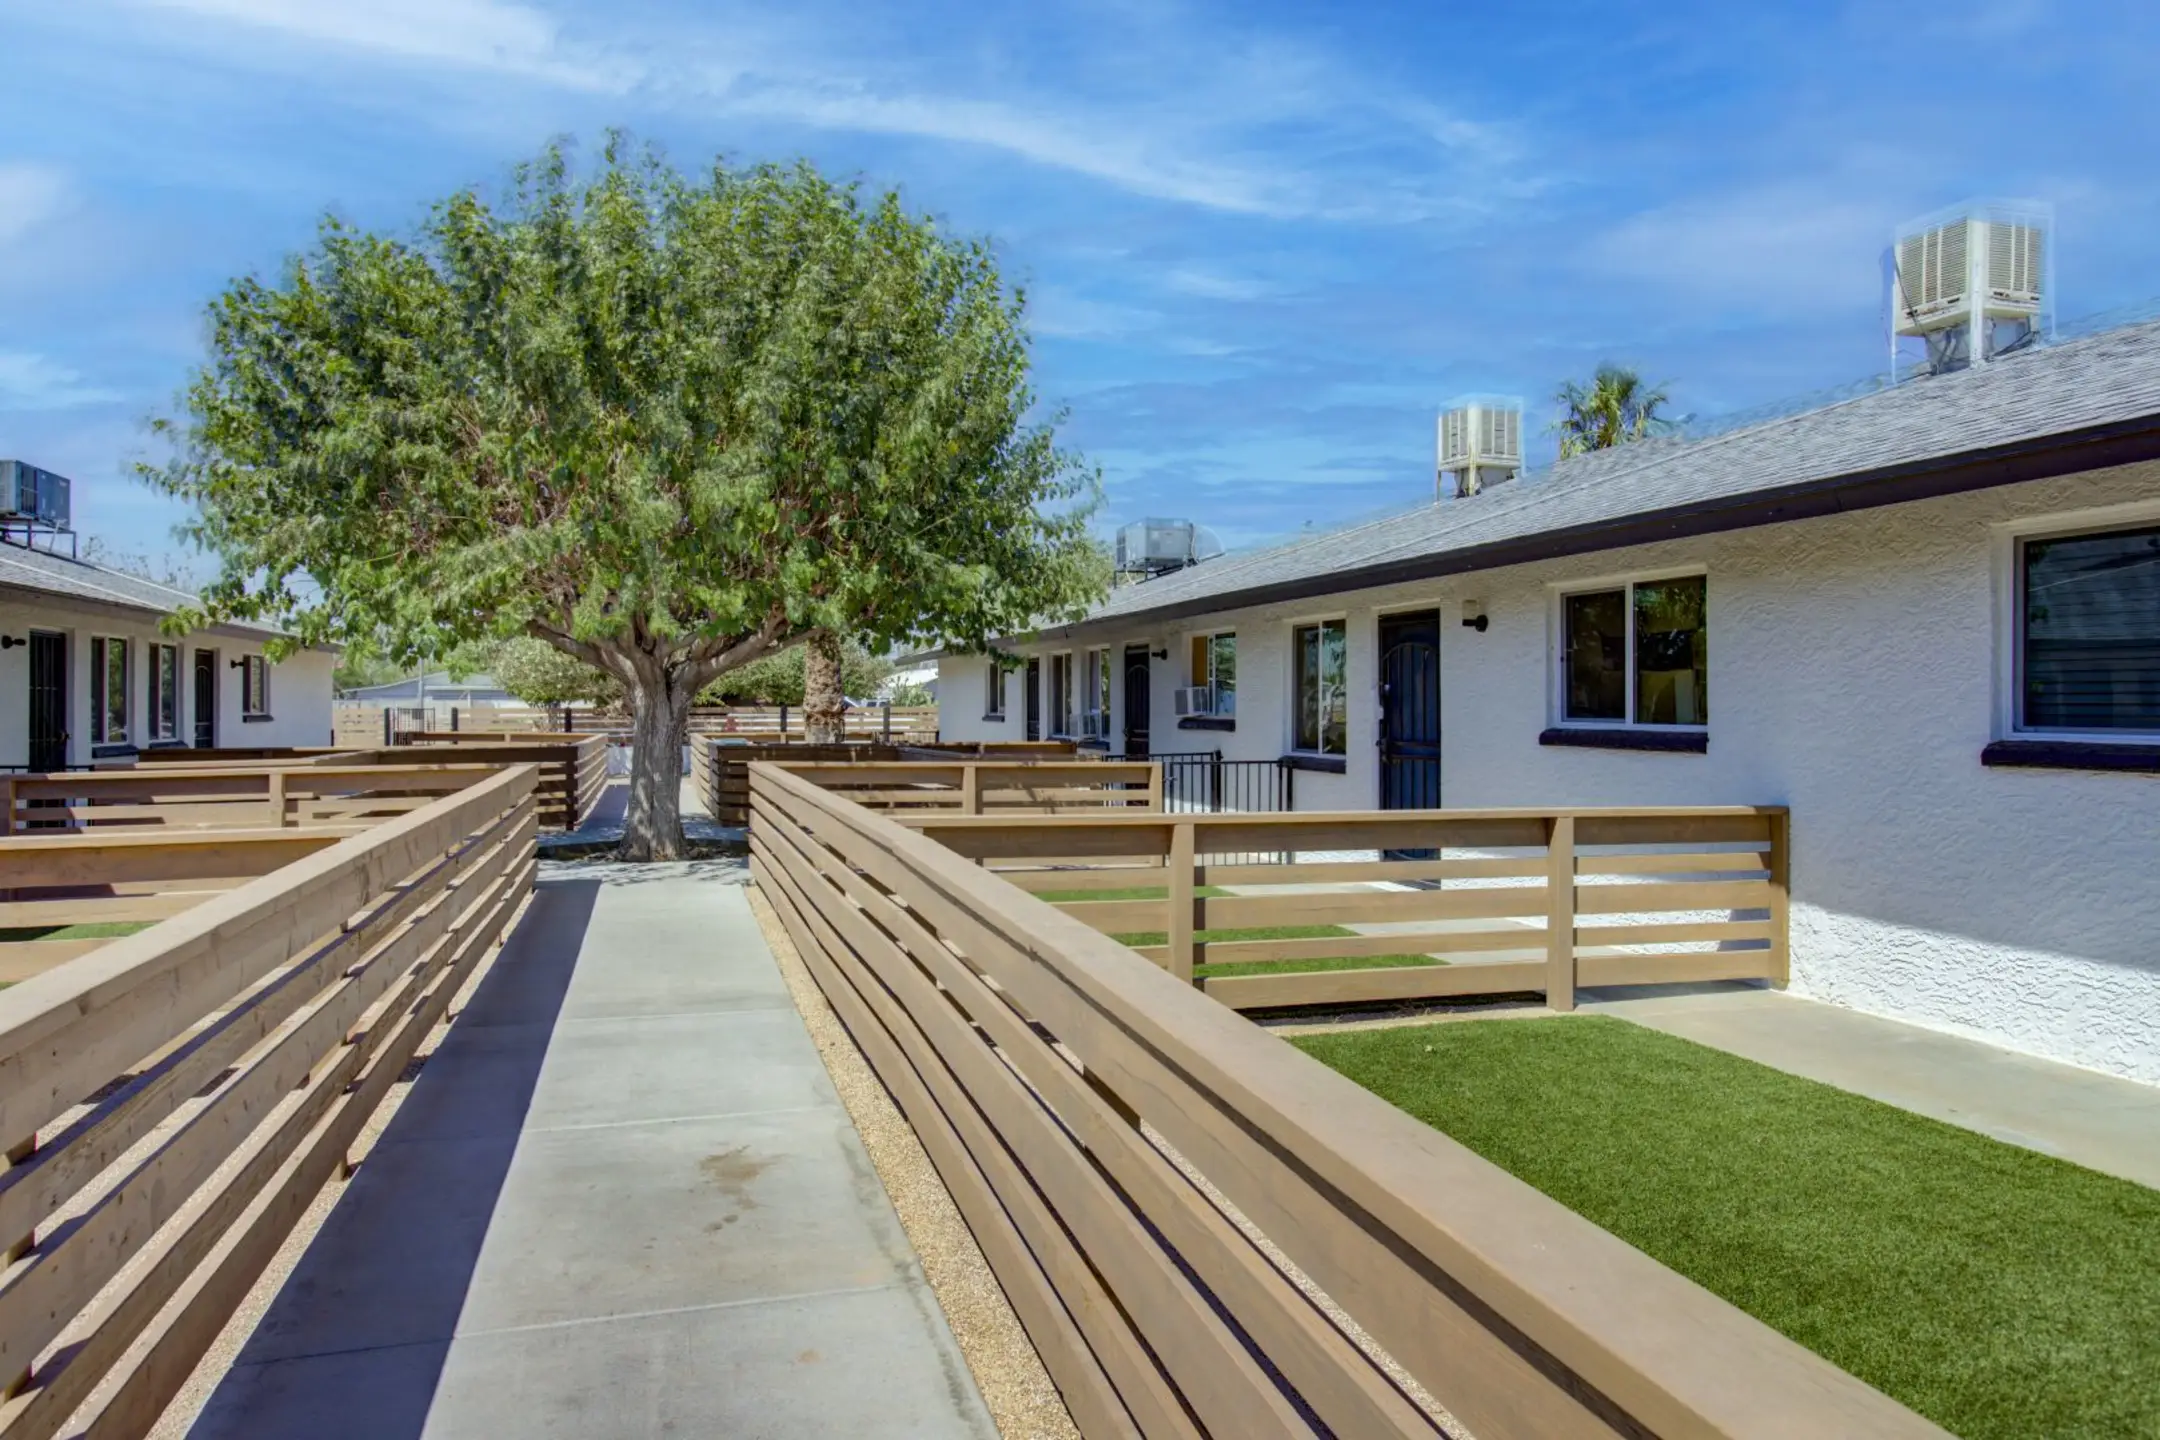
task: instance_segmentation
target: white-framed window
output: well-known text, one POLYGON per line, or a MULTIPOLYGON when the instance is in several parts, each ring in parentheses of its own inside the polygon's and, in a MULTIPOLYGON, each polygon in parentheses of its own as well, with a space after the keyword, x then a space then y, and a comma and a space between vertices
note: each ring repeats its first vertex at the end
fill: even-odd
POLYGON ((180 714, 181 668, 179 646, 154 642, 150 647, 150 703, 149 720, 151 738, 160 741, 176 740, 180 732, 180 714))
POLYGON ((242 658, 242 718, 268 718, 270 711, 269 676, 269 662, 259 654, 242 658))
POLYGON ((125 744, 129 741, 130 685, 129 642, 124 637, 96 636, 91 639, 90 683, 93 744, 125 744))
POLYGON ((1235 716, 1237 670, 1236 635, 1233 631, 1193 635, 1190 642, 1190 684, 1195 687, 1204 687, 1209 691, 1210 707, 1206 713, 1227 718, 1235 716))
POLYGON ((994 655, 987 662, 984 712, 983 717, 986 721, 1002 721, 1005 717, 1005 694, 1007 686, 1007 672, 994 655))
POLYGON ((2042 530, 2010 537, 2010 728, 2016 733, 2109 740, 2149 739, 2160 735, 2160 516, 2147 516, 2136 522, 2042 530))
POLYGON ((1074 658, 1070 651, 1051 655, 1048 675, 1049 695, 1048 711, 1054 737, 1069 738, 1076 733, 1077 718, 1074 712, 1074 658))
POLYGON ((1603 584, 1562 592, 1558 599, 1557 718, 1561 725, 1624 726, 1701 729, 1707 726, 1707 576, 1698 573, 1603 584))
POLYGON ((1347 752, 1346 624, 1336 619, 1295 626, 1292 633, 1293 667, 1293 750, 1304 753, 1339 756, 1347 752))
POLYGON ((1107 738, 1111 688, 1111 652, 1108 647, 1097 647, 1086 652, 1083 665, 1080 703, 1081 707, 1076 734, 1091 739, 1107 738))

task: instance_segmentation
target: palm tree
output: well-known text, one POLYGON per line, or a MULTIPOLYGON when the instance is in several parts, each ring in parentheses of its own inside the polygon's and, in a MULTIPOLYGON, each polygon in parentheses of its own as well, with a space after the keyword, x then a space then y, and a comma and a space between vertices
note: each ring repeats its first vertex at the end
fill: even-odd
POLYGON ((1588 386, 1570 380, 1556 393, 1555 401, 1563 413, 1549 428, 1560 437, 1560 455, 1565 458, 1624 444, 1660 432, 1670 424, 1657 413, 1669 398, 1663 387, 1649 387, 1635 370, 1608 362, 1599 365, 1588 386))

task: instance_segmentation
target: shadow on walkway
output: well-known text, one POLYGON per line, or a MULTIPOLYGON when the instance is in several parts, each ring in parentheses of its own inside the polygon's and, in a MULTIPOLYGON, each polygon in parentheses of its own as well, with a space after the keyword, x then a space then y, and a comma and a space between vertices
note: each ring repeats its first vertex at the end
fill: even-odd
POLYGON ((312 1440, 405 1440, 421 1436, 601 888, 599 880, 571 878, 540 886, 518 928, 367 1157, 190 1432, 217 1437, 307 1436, 312 1440))

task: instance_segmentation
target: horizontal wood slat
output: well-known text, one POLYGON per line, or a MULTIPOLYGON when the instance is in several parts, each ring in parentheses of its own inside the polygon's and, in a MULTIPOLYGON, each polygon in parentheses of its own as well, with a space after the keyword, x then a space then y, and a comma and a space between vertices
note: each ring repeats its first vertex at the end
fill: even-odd
MULTIPOLYGON (((1275 1004, 1387 984, 1404 996, 1545 988, 1547 959, 1183 982, 946 846, 777 765, 751 767, 752 872, 818 982, 923 1140, 1085 1435, 1433 1434, 1432 1423, 1269 1255, 1282 1255, 1481 1440, 1536 1436, 1938 1435, 1917 1417, 1249 1023, 1211 997, 1239 992, 1275 1004), (1270 1251, 1254 1249, 1212 1197, 1218 1194, 1268 1239, 1270 1251), (1172 1161, 1190 1166, 1211 1188, 1191 1185, 1172 1161)), ((1107 815, 1089 823, 1039 822, 1066 854, 1139 853, 1129 818, 1107 815)), ((1735 952, 1762 966, 1762 950, 1583 958, 1582 981, 1735 952)), ((1474 890, 1365 893, 1429 901, 1486 895, 1474 890)), ((1529 926, 1503 937, 1542 951, 1545 931, 1529 926)), ((1177 819, 1150 823, 1168 856, 1177 819)), ((961 832, 1027 834, 1001 820, 961 832)), ((1037 869, 1026 884, 1080 889, 1037 869)), ((1483 942, 1505 931, 1484 926, 1459 938, 1483 942)))
MULTIPOLYGON (((0 1374, 24 1377, 0 1408, 0 1437, 49 1437, 91 1400, 85 1435, 144 1435, 228 1318, 474 964, 498 942, 533 878, 537 771, 530 766, 468 770, 462 788, 357 835, 278 837, 298 847, 284 865, 0 995, 0 1128, 17 1160, 0 1175, 0 1235, 35 1240, 0 1281, 0 1374)), ((85 860, 226 848, 224 836, 112 840, 95 833, 2 841, 11 848, 51 844, 85 860)))

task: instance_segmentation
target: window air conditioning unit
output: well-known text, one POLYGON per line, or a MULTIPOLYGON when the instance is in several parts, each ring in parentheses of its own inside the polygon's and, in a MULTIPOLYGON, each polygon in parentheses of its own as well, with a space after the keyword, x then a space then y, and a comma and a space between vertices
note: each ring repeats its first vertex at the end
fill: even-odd
POLYGON ((70 483, 68 478, 18 460, 0 460, 0 520, 23 522, 63 531, 71 528, 70 483))
POLYGON ((1078 738, 1089 739, 1102 739, 1108 736, 1108 717, 1101 711, 1088 711, 1079 716, 1079 729, 1075 732, 1078 738))
POLYGON ((1214 688, 1210 686, 1193 686, 1173 690, 1173 709, 1177 717, 1210 716, 1214 714, 1214 688))

